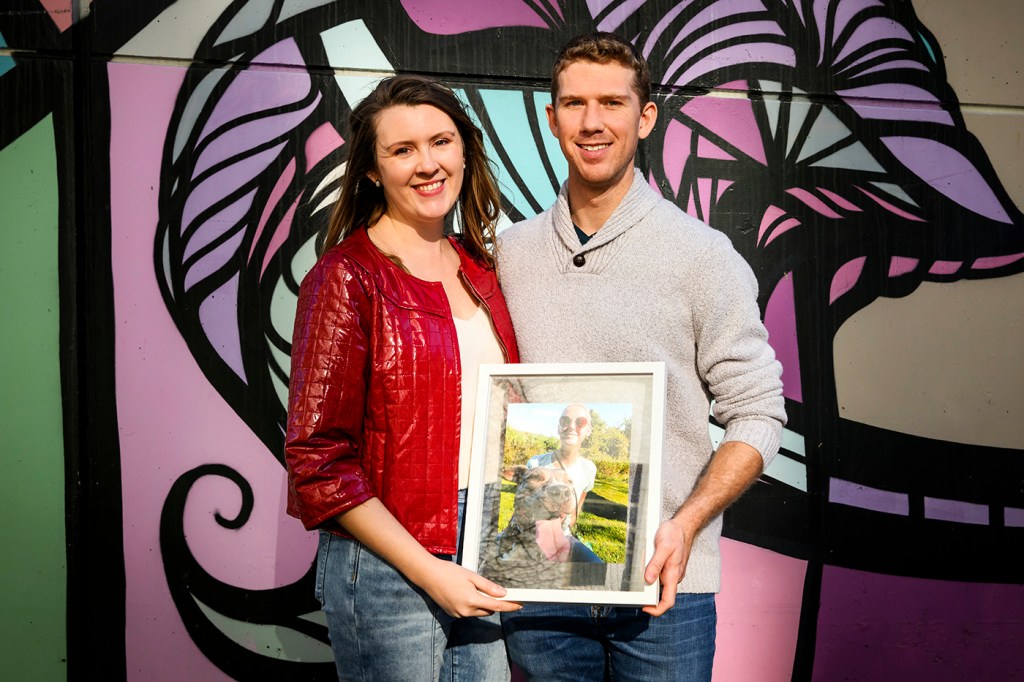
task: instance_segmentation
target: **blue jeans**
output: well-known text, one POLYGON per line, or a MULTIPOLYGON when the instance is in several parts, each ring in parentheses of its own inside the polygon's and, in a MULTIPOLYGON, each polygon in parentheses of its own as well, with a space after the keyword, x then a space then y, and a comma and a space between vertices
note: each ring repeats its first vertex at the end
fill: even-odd
MULTIPOLYGON (((316 593, 325 613, 339 680, 396 681, 422 682, 431 680, 450 681, 509 680, 510 674, 498 616, 456 619, 449 616, 425 593, 384 560, 357 541, 320 531, 317 559, 316 593)), ((461 526, 465 497, 460 493, 459 516, 461 526)))
POLYGON ((521 611, 501 614, 510 660, 520 668, 529 680, 555 681, 610 680, 705 682, 711 679, 717 619, 714 594, 679 594, 674 607, 660 617, 650 617, 637 608, 564 604, 527 604, 521 611))

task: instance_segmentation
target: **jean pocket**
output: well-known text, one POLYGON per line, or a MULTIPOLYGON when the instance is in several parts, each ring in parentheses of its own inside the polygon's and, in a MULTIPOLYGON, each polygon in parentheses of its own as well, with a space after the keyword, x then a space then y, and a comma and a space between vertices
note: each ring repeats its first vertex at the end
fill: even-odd
POLYGON ((324 603, 324 587, 327 564, 331 541, 331 534, 324 531, 320 531, 318 540, 317 563, 315 578, 314 593, 315 598, 320 602, 322 607, 324 603))

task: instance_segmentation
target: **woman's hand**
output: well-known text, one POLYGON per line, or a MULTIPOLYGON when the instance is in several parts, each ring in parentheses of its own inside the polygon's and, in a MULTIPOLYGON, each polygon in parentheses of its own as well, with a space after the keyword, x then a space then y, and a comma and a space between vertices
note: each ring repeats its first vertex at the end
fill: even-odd
POLYGON ((454 617, 482 616, 501 611, 514 611, 522 608, 519 603, 496 600, 505 594, 505 589, 489 580, 451 561, 439 558, 427 552, 398 522, 377 498, 372 498, 336 517, 337 522, 354 537, 387 561, 407 578, 425 591, 445 612, 454 617))
POLYGON ((505 595, 506 590, 495 583, 451 561, 434 557, 434 563, 428 566, 423 576, 407 576, 428 593, 441 608, 452 617, 485 616, 497 612, 511 612, 522 608, 520 604, 496 599, 505 595))

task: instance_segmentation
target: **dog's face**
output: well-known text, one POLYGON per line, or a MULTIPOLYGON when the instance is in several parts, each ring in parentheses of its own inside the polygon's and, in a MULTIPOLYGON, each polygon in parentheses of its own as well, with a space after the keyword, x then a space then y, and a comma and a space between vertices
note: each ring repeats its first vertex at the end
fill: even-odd
POLYGON ((514 500, 513 518, 520 526, 525 527, 543 521, 563 518, 574 511, 574 496, 571 482, 565 470, 544 468, 522 469, 517 468, 514 475, 518 485, 514 500))
POLYGON ((564 470, 544 468, 529 469, 521 465, 503 471, 503 477, 517 484, 511 519, 504 531, 500 534, 495 565, 490 568, 492 574, 487 576, 503 585, 529 586, 536 577, 541 564, 562 563, 567 561, 570 549, 570 542, 563 529, 563 520, 574 511, 575 497, 570 479, 564 470))

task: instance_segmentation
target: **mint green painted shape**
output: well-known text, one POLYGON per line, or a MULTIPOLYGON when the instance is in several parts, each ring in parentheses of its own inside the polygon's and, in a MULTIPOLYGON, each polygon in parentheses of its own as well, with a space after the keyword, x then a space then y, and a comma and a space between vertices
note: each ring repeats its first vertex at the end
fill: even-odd
POLYGON ((220 80, 228 71, 230 67, 224 67, 219 69, 212 71, 204 77, 189 97, 183 112, 175 137, 173 152, 173 159, 177 161, 196 123, 204 109, 208 108, 208 101, 215 87, 220 80))
MULTIPOLYGON (((508 157, 511 168, 517 170, 536 202, 545 209, 556 201, 556 191, 544 170, 537 146, 529 143, 532 137, 525 101, 533 102, 530 94, 515 90, 480 90, 479 94, 485 105, 497 138, 503 142, 503 147, 508 157)), ((549 133, 546 116, 540 119, 542 133, 553 138, 549 133)), ((500 165, 500 156, 490 156, 491 160, 500 165)), ((516 207, 525 207, 526 203, 516 203, 516 207)), ((559 149, 557 158, 564 159, 559 149)), ((508 180, 505 185, 513 184, 508 180)))
MULTIPOLYGON (((815 167, 824 167, 876 172, 881 172, 885 170, 863 144, 857 141, 847 127, 828 109, 822 108, 799 155, 799 162, 830 145, 846 142, 845 146, 838 147, 836 152, 811 164, 815 167)), ((792 147, 806 118, 809 114, 812 106, 810 102, 801 100, 791 102, 789 113, 790 117, 787 144, 787 157, 792 151, 792 147)), ((773 119, 773 131, 778 113, 777 103, 769 112, 773 119)), ((794 87, 793 94, 799 96, 806 95, 805 91, 794 87)))
POLYGON ((483 126, 478 112, 470 106, 466 93, 461 89, 455 89, 456 94, 465 107, 472 121, 482 132, 485 152, 488 158, 493 162, 493 166, 500 191, 509 202, 521 210, 528 210, 530 205, 517 183, 513 182, 504 170, 501 160, 491 136, 483 126))
MULTIPOLYGON (((280 337, 291 342, 296 313, 297 295, 290 290, 284 278, 280 278, 275 285, 270 308, 271 323, 274 330, 280 337)), ((291 262, 291 275, 296 282, 301 282, 316 262, 315 237, 311 237, 300 248, 291 262)), ((270 352, 270 357, 280 371, 287 377, 290 373, 290 357, 281 351, 269 338, 264 341, 270 352)), ((276 373, 271 372, 276 393, 282 407, 287 408, 288 402, 288 385, 279 380, 276 373)))
MULTIPOLYGON (((828 157, 828 162, 820 161, 812 165, 845 168, 881 169, 863 146, 856 142, 849 128, 844 124, 828 109, 815 104, 808 100, 800 99, 791 102, 788 109, 789 119, 786 142, 787 147, 786 151, 787 157, 792 156, 794 143, 799 139, 800 133, 810 115, 814 113, 815 117, 808 135, 797 155, 797 163, 801 162, 824 149, 833 145, 846 144, 828 157)), ((773 135, 777 134, 780 105, 778 98, 766 96, 764 102, 773 135)), ((781 88, 781 84, 770 81, 762 81, 762 89, 767 90, 766 85, 777 90, 781 88)), ((793 88, 792 95, 802 97, 807 93, 799 88, 793 88)))
MULTIPOLYGON (((568 177, 568 163, 560 147, 558 140, 550 130, 546 110, 546 105, 551 103, 550 91, 536 91, 533 95, 536 112, 541 130, 541 138, 545 148, 545 153, 560 184, 564 184, 568 177)), ((548 206, 544 205, 545 211, 548 206)))
POLYGON ((801 162, 813 155, 832 145, 839 145, 845 141, 847 145, 855 141, 850 129, 844 124, 827 108, 822 107, 812 125, 809 135, 800 151, 797 161, 801 162))
POLYGON ((765 94, 763 98, 763 105, 768 118, 771 133, 773 137, 777 135, 777 130, 780 107, 780 100, 777 95, 770 95, 767 93, 777 93, 782 91, 782 86, 780 81, 759 81, 760 90, 765 94))
POLYGON ((892 196, 897 198, 915 207, 920 207, 915 200, 906 193, 904 189, 898 185, 892 183, 872 182, 870 184, 892 196))
MULTIPOLYGON (((0 55, 0 77, 15 66, 15 60, 10 56, 4 55, 0 55)), ((0 35, 0 49, 7 47, 7 44, 1 32, 0 35)))
POLYGON ((272 0, 250 0, 242 9, 238 11, 216 40, 215 45, 219 45, 229 41, 245 37, 261 29, 271 17, 273 6, 272 0))
MULTIPOLYGON (((270 352, 272 360, 285 374, 285 376, 290 376, 290 356, 286 354, 279 349, 271 342, 267 340, 266 345, 270 352)), ((288 393, 289 389, 288 384, 281 380, 276 373, 271 373, 272 384, 278 399, 281 406, 287 409, 288 405, 288 393)))
POLYGON ((0 597, 3 613, 0 619, 0 680, 31 680, 35 682, 67 679, 66 604, 65 495, 59 348, 58 233, 57 171, 52 118, 48 116, 0 152, 0 283, 0 387, 0 435, 4 444, 0 455, 0 541, 3 563, 0 597))
MULTIPOLYGON (((787 147, 786 152, 787 158, 792 153, 794 141, 798 138, 800 130, 809 112, 810 101, 802 99, 792 101, 789 110, 789 123, 787 133, 787 147)), ((795 97, 802 97, 806 95, 806 91, 794 87, 791 94, 795 97)))
POLYGON ((926 49, 932 62, 937 63, 938 61, 933 47, 931 43, 923 34, 919 32, 918 37, 926 49))
POLYGON ((786 154, 787 158, 791 155, 795 141, 798 137, 800 131, 809 112, 809 103, 805 101, 794 101, 790 103, 789 112, 789 119, 786 142, 786 154))
POLYGON ((825 167, 857 170, 871 172, 884 172, 885 170, 861 142, 854 142, 853 144, 841 149, 835 153, 810 165, 817 167, 825 167))
MULTIPOLYGON (((279 626, 248 623, 234 619, 219 613, 199 600, 195 601, 209 620, 223 634, 236 644, 253 652, 272 659, 311 663, 329 663, 335 661, 330 646, 295 630, 279 626)), ((306 618, 315 622, 317 618, 306 618)))
POLYGON ((378 81, 385 75, 390 75, 394 69, 366 26, 362 19, 347 22, 331 28, 321 33, 321 37, 329 63, 334 69, 343 71, 335 76, 336 83, 352 109, 372 91, 378 81), (368 71, 372 73, 360 73, 368 71))
POLYGON ((335 0, 285 0, 282 4, 278 19, 278 24, 284 21, 314 8, 329 4, 335 0))

